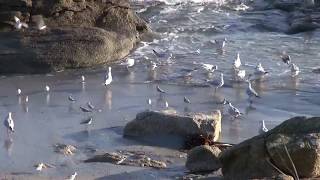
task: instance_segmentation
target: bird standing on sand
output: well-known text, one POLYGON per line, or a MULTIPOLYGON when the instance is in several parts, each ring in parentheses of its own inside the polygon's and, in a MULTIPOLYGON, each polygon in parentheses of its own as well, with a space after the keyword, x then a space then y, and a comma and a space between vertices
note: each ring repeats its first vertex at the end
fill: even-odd
POLYGON ((224 100, 224 104, 228 104, 228 112, 232 117, 237 118, 243 114, 238 110, 240 109, 238 109, 231 104, 232 103, 226 100, 224 100))
POLYGON ((76 176, 78 175, 77 172, 73 172, 75 173, 66 178, 66 180, 75 180, 76 176))
POLYGON ((253 97, 256 97, 260 98, 260 96, 258 94, 252 87, 250 80, 247 80, 248 86, 246 92, 249 97, 250 104, 251 102, 252 104, 251 97, 255 96, 253 97))
POLYGON ((7 117, 6 118, 4 122, 4 124, 7 128, 9 130, 12 132, 14 132, 15 131, 14 126, 14 122, 12 118, 12 112, 9 112, 7 117))
POLYGON ((150 98, 147 100, 147 103, 150 107, 152 104, 152 100, 150 98))
POLYGON ((105 81, 104 85, 107 86, 111 84, 112 80, 112 78, 111 67, 108 68, 109 72, 108 70, 108 75, 105 76, 105 81))
POLYGON ((37 171, 42 171, 42 170, 47 168, 51 168, 55 167, 49 164, 44 163, 41 163, 34 165, 34 168, 35 166, 37 171))
POLYGON ((220 80, 218 85, 216 86, 215 90, 217 90, 217 89, 222 87, 224 84, 223 72, 222 74, 221 72, 220 76, 220 80))
POLYGON ((150 70, 152 71, 156 70, 154 69, 157 68, 157 64, 155 62, 151 61, 150 62, 150 70))
POLYGON ((289 55, 284 51, 283 51, 281 56, 280 56, 283 62, 289 65, 291 63, 291 59, 290 55, 289 55))
POLYGON ((294 77, 298 75, 300 71, 299 67, 293 63, 290 65, 291 69, 291 76, 294 77))
POLYGON ((263 119, 261 122, 261 127, 259 131, 260 134, 267 132, 268 132, 268 130, 265 125, 265 121, 263 119))
POLYGON ((81 111, 84 112, 92 112, 92 110, 90 109, 88 109, 84 107, 80 106, 81 111))
POLYGON ((240 55, 241 54, 237 53, 237 57, 234 62, 233 65, 233 66, 235 69, 239 69, 241 65, 240 55))
POLYGON ((85 76, 83 74, 81 77, 81 82, 84 83, 85 83, 85 76))
POLYGON ((255 71, 254 74, 257 75, 264 75, 269 73, 263 69, 265 68, 263 68, 261 63, 257 63, 259 64, 255 67, 255 71))
POLYGON ((165 108, 168 109, 169 107, 169 105, 167 101, 165 101, 165 108))

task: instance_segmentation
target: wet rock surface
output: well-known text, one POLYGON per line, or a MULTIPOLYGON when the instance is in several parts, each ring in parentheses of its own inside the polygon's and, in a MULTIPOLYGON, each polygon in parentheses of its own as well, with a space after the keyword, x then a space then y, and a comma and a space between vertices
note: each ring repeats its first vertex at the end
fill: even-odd
POLYGON ((295 117, 284 122, 278 126, 264 134, 252 138, 230 148, 226 150, 221 154, 222 170, 224 177, 228 179, 236 178, 258 178, 278 176, 280 174, 285 173, 295 177, 296 175, 294 171, 295 168, 300 177, 305 178, 319 177, 319 142, 320 122, 318 117, 311 118, 301 117, 295 117))
POLYGON ((203 145, 204 146, 199 146, 192 149, 188 152, 186 167, 192 172, 200 172, 211 171, 215 171, 221 168, 221 164, 219 160, 219 156, 221 152, 222 151, 218 148, 213 146, 203 145))
MULTIPOLYGON (((257 25, 261 28, 266 28, 266 30, 282 32, 290 34, 294 34, 302 32, 311 31, 316 29, 320 27, 320 20, 319 15, 320 11, 318 2, 310 0, 311 1, 293 0, 295 1, 279 0, 274 1, 264 0, 260 0, 256 1, 251 1, 246 3, 252 8, 248 11, 254 15, 259 14, 257 15, 265 17, 255 21, 257 21, 257 25)), ((250 17, 248 21, 253 21, 250 17)), ((253 18, 257 18, 256 16, 252 16, 253 18)))
POLYGON ((181 137, 186 138, 190 135, 202 135, 208 137, 213 140, 218 140, 221 132, 221 115, 220 111, 216 111, 212 114, 208 115, 200 113, 191 114, 186 116, 180 115, 173 113, 154 111, 145 111, 137 114, 135 119, 127 124, 124 129, 124 137, 142 137, 152 135, 158 135, 156 136, 165 135, 173 135, 181 137))
POLYGON ((68 68, 91 67, 97 65, 109 63, 120 59, 129 54, 144 33, 150 30, 145 22, 137 16, 130 6, 127 0, 115 1, 110 0, 104 1, 56 1, 52 0, 46 1, 39 0, 35 1, 12 1, 0 0, 0 35, 1 39, 0 46, 1 67, 5 66, 7 68, 1 68, 0 73, 39 73, 68 68), (14 16, 17 16, 21 21, 28 24, 30 28, 14 29, 14 16), (42 25, 46 25, 47 29, 39 30, 42 25))
POLYGON ((159 169, 167 167, 166 162, 161 161, 153 159, 147 156, 145 152, 127 151, 117 151, 119 152, 106 153, 101 155, 97 155, 84 161, 84 162, 88 163, 99 162, 106 162, 115 164, 120 165, 136 166, 143 167, 150 167, 159 169))

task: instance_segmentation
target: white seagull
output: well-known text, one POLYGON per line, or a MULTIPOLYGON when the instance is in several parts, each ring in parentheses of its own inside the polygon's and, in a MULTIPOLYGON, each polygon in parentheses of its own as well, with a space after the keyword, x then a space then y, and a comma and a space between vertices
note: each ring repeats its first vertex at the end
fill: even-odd
POLYGON ((247 80, 248 86, 246 92, 249 97, 250 104, 251 102, 252 104, 251 98, 252 96, 260 98, 260 96, 258 94, 252 87, 250 80, 247 80))
POLYGON ((25 23, 20 21, 20 19, 18 17, 14 16, 15 24, 14 26, 15 28, 20 30, 22 27, 27 28, 28 28, 28 25, 25 23))
POLYGON ((50 91, 50 88, 47 84, 45 87, 45 91, 48 92, 50 91))
POLYGON ((165 106, 167 110, 169 107, 169 105, 167 101, 165 101, 165 106))
POLYGON ((4 124, 8 129, 9 130, 12 132, 16 131, 15 130, 14 127, 14 122, 12 118, 12 112, 9 112, 7 117, 6 118, 4 122, 4 124))
POLYGON ((268 72, 263 69, 265 68, 263 68, 261 63, 258 63, 256 67, 255 66, 255 70, 254 74, 259 75, 264 75, 268 73, 268 72))
POLYGON ((261 127, 259 131, 260 134, 267 132, 268 132, 268 130, 265 125, 265 121, 263 119, 261 122, 261 127))
POLYGON ((293 63, 289 66, 291 66, 291 76, 294 77, 298 75, 300 71, 299 67, 293 63))
POLYGON ((128 68, 132 67, 133 65, 134 67, 135 61, 135 60, 131 58, 127 58, 125 61, 125 62, 120 63, 120 65, 125 66, 128 68))
POLYGON ((243 80, 245 78, 246 72, 245 70, 237 70, 236 73, 236 79, 239 80, 243 80))
POLYGON ((75 180, 76 176, 78 175, 77 172, 73 172, 75 173, 66 178, 66 180, 75 180))
POLYGON ((51 168, 55 167, 49 164, 43 163, 42 162, 33 166, 36 167, 37 172, 38 171, 42 171, 42 170, 47 168, 51 168))
POLYGON ((155 62, 151 61, 150 62, 150 68, 153 72, 155 69, 156 67, 157 69, 157 64, 155 62))
POLYGON ((237 118, 243 114, 238 110, 240 109, 238 109, 231 104, 232 103, 226 100, 224 100, 224 104, 228 104, 229 108, 228 106, 228 113, 235 118, 237 118))
POLYGON ((21 95, 22 91, 20 88, 18 89, 17 90, 17 94, 20 95, 21 95))
POLYGON ((25 98, 25 103, 28 103, 29 99, 27 95, 25 98))
POLYGON ((224 84, 223 72, 222 74, 221 72, 220 77, 220 81, 218 85, 216 87, 216 91, 219 87, 220 89, 224 84))
POLYGON ((85 76, 83 74, 81 77, 81 82, 84 83, 85 83, 85 76))
POLYGON ((90 117, 89 118, 85 120, 80 123, 81 124, 89 125, 92 124, 93 119, 94 118, 90 117))
POLYGON ((241 54, 237 53, 237 57, 234 62, 233 65, 235 69, 239 69, 241 65, 240 55, 241 54))
POLYGON ((111 67, 108 68, 109 72, 108 70, 108 75, 105 76, 105 81, 104 85, 107 86, 111 84, 112 80, 112 78, 111 67))
POLYGON ((216 44, 217 49, 223 49, 225 47, 227 39, 225 38, 221 39, 223 40, 214 40, 215 46, 216 44))
POLYGON ((147 100, 147 104, 151 106, 152 104, 152 100, 150 98, 147 100))
POLYGON ((218 67, 218 66, 215 65, 202 63, 202 65, 201 63, 202 68, 211 73, 212 73, 219 68, 218 67))

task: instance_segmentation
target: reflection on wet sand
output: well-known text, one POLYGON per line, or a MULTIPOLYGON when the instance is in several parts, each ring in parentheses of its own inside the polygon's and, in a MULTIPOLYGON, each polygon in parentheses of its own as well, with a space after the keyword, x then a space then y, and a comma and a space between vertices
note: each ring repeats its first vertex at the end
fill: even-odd
POLYGON ((105 103, 107 106, 108 110, 112 110, 112 91, 110 87, 108 87, 105 91, 105 103))

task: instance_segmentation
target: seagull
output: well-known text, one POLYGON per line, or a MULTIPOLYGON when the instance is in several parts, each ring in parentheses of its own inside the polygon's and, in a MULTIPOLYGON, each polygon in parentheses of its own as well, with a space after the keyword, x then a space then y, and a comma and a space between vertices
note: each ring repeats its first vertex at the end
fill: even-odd
POLYGON ((184 102, 188 104, 192 103, 191 102, 187 97, 184 97, 184 102))
POLYGON ((12 132, 16 131, 14 129, 14 122, 12 118, 12 112, 9 112, 7 117, 6 118, 4 122, 4 125, 12 132))
POLYGON ((259 64, 255 67, 255 71, 254 74, 259 75, 264 75, 269 73, 263 69, 265 68, 263 68, 261 63, 257 63, 259 64))
POLYGON ((245 70, 237 70, 236 73, 236 79, 239 80, 243 80, 245 78, 246 72, 245 70))
POLYGON ((25 103, 28 103, 29 99, 27 95, 25 98, 25 103))
POLYGON ((157 85, 156 89, 157 89, 158 92, 163 93, 167 93, 157 85))
POLYGON ((38 26, 38 30, 43 30, 47 28, 47 26, 45 25, 41 25, 43 26, 38 26))
POLYGON ((147 100, 147 104, 151 106, 152 104, 152 100, 150 98, 147 100))
POLYGON ((157 69, 157 64, 155 62, 151 61, 150 62, 150 68, 153 72, 155 69, 156 67, 157 69))
POLYGON ((44 163, 41 163, 34 165, 34 168, 35 166, 37 171, 43 171, 41 170, 47 168, 51 168, 55 167, 49 164, 44 163))
POLYGON ((228 113, 235 118, 237 118, 243 114, 238 110, 240 109, 238 109, 231 104, 232 103, 226 100, 224 100, 224 104, 228 104, 229 108, 228 109, 228 113))
POLYGON ((300 71, 299 67, 293 63, 289 66, 291 66, 291 73, 292 77, 294 77, 298 75, 300 71))
POLYGON ((201 65, 202 67, 203 68, 207 71, 211 73, 212 73, 219 68, 218 67, 218 66, 215 65, 202 63, 201 65))
POLYGON ((17 94, 20 95, 21 95, 22 91, 20 88, 18 89, 17 90, 17 94))
POLYGON ((261 129, 259 131, 260 134, 267 132, 268 132, 268 130, 265 125, 265 121, 263 119, 261 122, 261 129))
POLYGON ((73 172, 75 173, 70 176, 65 179, 67 180, 75 180, 76 176, 78 175, 77 172, 73 172))
POLYGON ((252 104, 251 97, 254 96, 260 98, 260 97, 256 91, 252 88, 250 80, 247 80, 248 86, 246 92, 249 97, 250 104, 251 102, 252 104))
POLYGON ((80 109, 84 112, 91 112, 93 111, 84 107, 80 106, 80 109))
POLYGON ((216 85, 216 91, 219 87, 220 89, 224 84, 223 72, 222 74, 221 72, 220 77, 220 81, 218 85, 217 87, 216 85))
POLYGON ((108 75, 105 76, 105 81, 104 85, 107 86, 110 84, 111 84, 112 80, 112 78, 111 67, 108 68, 109 72, 108 70, 108 75))
POLYGON ((20 19, 18 17, 14 16, 15 24, 14 26, 15 28, 20 30, 22 27, 27 28, 28 28, 28 25, 25 23, 20 21, 20 19))
POLYGON ((80 123, 81 124, 89 125, 92 124, 93 119, 94 118, 90 117, 89 118, 85 120, 80 123))
POLYGON ((165 57, 165 53, 160 53, 153 49, 154 50, 152 50, 155 55, 160 58, 164 58, 165 57))
POLYGON ((120 65, 126 66, 128 68, 134 66, 135 62, 135 60, 131 58, 127 58, 125 62, 120 63, 120 65))
POLYGON ((165 106, 167 110, 169 107, 169 105, 167 101, 165 101, 165 106))
POLYGON ((289 55, 284 51, 283 51, 281 56, 280 56, 283 62, 289 65, 291 61, 291 59, 290 55, 289 55))
POLYGON ((241 65, 240 55, 241 54, 237 53, 237 57, 233 64, 233 65, 235 69, 239 69, 241 65))
POLYGON ((81 82, 84 83, 85 83, 85 76, 83 74, 81 77, 81 82))
POLYGON ((218 49, 223 49, 225 47, 227 40, 228 39, 224 38, 221 40, 214 40, 214 42, 218 49))
POLYGON ((50 88, 47 84, 45 87, 45 91, 48 92, 50 91, 50 88))
POLYGON ((73 98, 72 95, 69 95, 68 98, 69 101, 74 102, 77 100, 73 98))
POLYGON ((96 109, 94 108, 96 107, 92 105, 90 101, 88 103, 87 101, 87 106, 92 110, 96 109))

